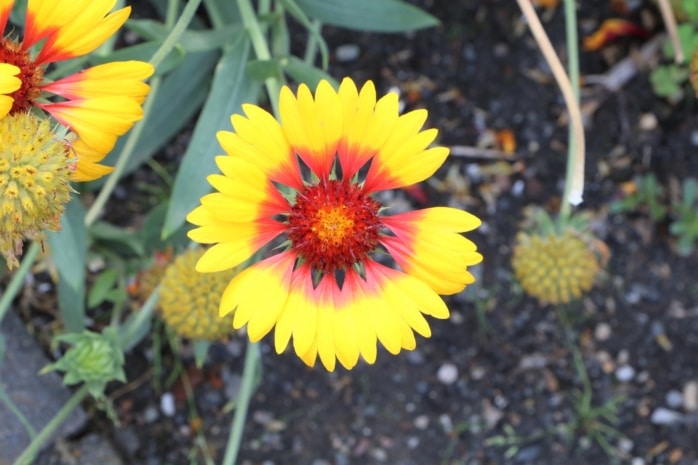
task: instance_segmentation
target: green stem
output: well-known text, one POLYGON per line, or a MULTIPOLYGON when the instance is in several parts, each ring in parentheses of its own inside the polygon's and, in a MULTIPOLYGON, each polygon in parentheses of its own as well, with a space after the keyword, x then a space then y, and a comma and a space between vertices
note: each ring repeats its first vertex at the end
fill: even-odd
MULTIPOLYGON (((85 216, 86 227, 92 225, 109 198, 130 160, 151 109, 161 81, 160 77, 154 77, 151 82, 151 89, 148 97, 143 107, 144 118, 136 124, 127 139, 114 170, 107 179, 94 202, 85 216)), ((181 15, 164 41, 149 61, 156 68, 168 56, 191 21, 202 0, 190 0, 186 5, 181 15)))
MULTIPOLYGON (((250 0, 237 0, 238 6, 241 16, 243 24, 248 34, 257 59, 262 60, 271 60, 271 55, 266 38, 263 33, 256 14, 255 13, 250 0)), ((269 78, 265 80, 265 85, 274 113, 278 115, 278 102, 280 91, 280 82, 278 77, 276 78, 269 78)))
POLYGON ((30 438, 36 437, 36 432, 33 427, 29 421, 21 411, 17 407, 7 393, 4 387, 0 384, 0 400, 11 413, 18 419, 25 429, 30 438))
MULTIPOLYGON (((568 74, 574 95, 575 99, 579 102, 579 58, 577 24, 577 20, 575 0, 564 0, 564 9, 566 25, 566 40, 568 60, 568 74)), ((576 143, 576 136, 571 123, 568 126, 568 149, 566 173, 560 215, 563 218, 568 218, 571 212, 571 207, 570 196, 573 183, 572 180, 574 176, 577 156, 575 149, 576 143)))
POLYGON ((1 322, 8 310, 12 302, 19 291, 26 276, 29 272, 40 249, 40 247, 36 242, 32 242, 28 249, 23 255, 20 266, 11 279, 7 287, 0 297, 0 322, 1 322))
POLYGON ((88 387, 84 385, 73 394, 73 395, 63 406, 59 411, 34 438, 29 445, 13 463, 13 465, 30 465, 44 443, 53 435, 56 430, 69 416, 76 407, 78 407, 88 394, 88 387))
POLYGON ((258 370, 260 367, 260 358, 259 349, 256 343, 248 342, 247 347, 241 385, 241 389, 237 399, 234 415, 222 465, 234 465, 239 451, 246 418, 249 405, 256 382, 258 370))

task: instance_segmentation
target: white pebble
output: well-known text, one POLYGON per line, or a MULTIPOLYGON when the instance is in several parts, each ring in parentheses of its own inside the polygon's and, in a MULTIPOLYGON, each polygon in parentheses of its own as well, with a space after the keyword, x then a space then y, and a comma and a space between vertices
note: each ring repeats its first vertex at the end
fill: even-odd
POLYGON ((354 44, 345 44, 338 46, 335 50, 335 54, 338 61, 343 62, 347 62, 356 60, 360 54, 360 49, 358 45, 354 44))
POLYGON ((605 341, 609 339, 612 333, 611 327, 608 323, 602 322, 595 327, 594 334, 596 340, 601 341, 605 341))
POLYGON ((429 425, 430 421, 428 416, 426 415, 421 415, 417 417, 416 417, 413 422, 415 427, 420 430, 425 430, 429 425))
POLYGON ((698 410, 698 382, 694 381, 690 381, 684 385, 682 397, 683 397, 683 406, 687 411, 692 412, 698 410))
POLYGON ((684 402, 683 396, 680 391, 674 390, 670 390, 665 397, 665 402, 670 408, 677 409, 682 407, 684 402))
POLYGON ((458 369, 454 364, 450 363, 444 363, 439 369, 437 373, 437 377, 440 382, 444 384, 453 384, 458 378, 458 369))
POLYGON ((626 383, 630 381, 634 378, 635 374, 635 370, 632 366, 628 365, 622 365, 616 369, 615 374, 616 378, 622 383, 626 383))
POLYGON ((167 392, 162 395, 160 401, 160 409, 164 415, 170 417, 174 416, 176 411, 174 397, 171 393, 167 392))
POLYGON ((650 421, 654 424, 661 425, 666 425, 676 423, 682 419, 682 415, 678 412, 668 409, 660 407, 653 411, 651 415, 650 421))

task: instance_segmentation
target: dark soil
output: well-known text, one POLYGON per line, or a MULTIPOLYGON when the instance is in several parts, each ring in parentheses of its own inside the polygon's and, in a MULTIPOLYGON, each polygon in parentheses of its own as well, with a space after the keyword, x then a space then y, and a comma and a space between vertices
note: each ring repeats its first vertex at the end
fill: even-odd
MULTIPOLYGON (((428 108, 431 126, 439 128, 441 145, 478 146, 491 131, 512 130, 517 142, 516 154, 504 161, 480 157, 453 157, 424 188, 429 204, 449 204, 467 209, 483 218, 484 226, 472 236, 485 257, 477 284, 463 295, 447 299, 453 315, 449 321, 432 321, 433 338, 418 341, 417 350, 395 357, 380 351, 377 364, 328 374, 322 368, 308 369, 290 353, 276 357, 268 339, 262 342, 264 372, 249 412, 239 463, 247 465, 307 465, 574 464, 698 464, 698 415, 681 395, 698 381, 698 286, 695 281, 698 256, 680 257, 664 222, 653 223, 644 212, 609 213, 608 204, 619 197, 621 184, 640 174, 653 173, 668 192, 686 177, 698 174, 696 103, 692 96, 673 106, 654 95, 646 73, 641 72, 616 94, 610 94, 588 122, 585 203, 580 207, 592 214, 595 233, 608 244, 612 255, 606 271, 586 298, 561 313, 524 296, 513 278, 510 263, 511 246, 525 208, 533 205, 555 210, 559 204, 565 166, 567 127, 557 122, 564 113, 563 101, 534 42, 522 21, 516 2, 463 0, 451 2, 423 1, 422 6, 443 21, 441 27, 412 34, 392 35, 353 33, 328 27, 323 30, 334 52, 341 45, 358 46, 358 59, 342 62, 333 54, 330 72, 335 77, 349 75, 360 81, 373 78, 380 94, 398 86, 407 108, 428 108), (591 408, 580 408, 579 394, 585 389, 572 349, 577 346, 590 380, 591 408), (617 418, 604 418, 592 409, 611 407, 615 401, 617 418), (641 129, 640 120, 654 115, 658 124, 641 129)), ((154 389, 151 345, 145 344, 129 356, 129 387, 113 395, 120 427, 97 415, 89 427, 103 429, 128 464, 202 463, 199 428, 216 463, 222 458, 232 413, 224 409, 230 395, 236 394, 246 343, 241 339, 214 346, 203 372, 196 370, 190 357, 184 357, 201 424, 192 421, 181 380, 173 384, 177 412, 168 418, 160 410, 162 393, 154 389)), ((582 52, 582 74, 600 74, 644 43, 631 38, 599 52, 582 52)), ((619 16, 606 1, 585 1, 579 9, 580 35, 586 36, 606 18, 619 16)), ((544 23, 559 53, 564 57, 564 19, 561 7, 544 23)), ((628 14, 635 21, 660 20, 649 3, 628 14)), ((422 206, 415 197, 398 191, 395 200, 422 206)), ((164 357, 164 378, 173 370, 170 358, 164 357)))

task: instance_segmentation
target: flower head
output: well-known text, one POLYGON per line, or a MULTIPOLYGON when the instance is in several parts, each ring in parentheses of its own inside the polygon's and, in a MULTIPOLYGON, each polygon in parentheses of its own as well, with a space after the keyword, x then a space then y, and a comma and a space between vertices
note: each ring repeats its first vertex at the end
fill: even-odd
POLYGON ((530 218, 531 226, 530 231, 520 231, 517 235, 512 258, 512 265, 517 279, 526 293, 536 298, 542 303, 558 304, 567 303, 580 297, 591 289, 595 280, 608 258, 608 250, 604 243, 596 239, 586 231, 583 218, 577 218, 578 221, 554 223, 543 210, 534 210, 530 218))
POLYGON ((21 255, 24 239, 43 240, 45 230, 56 231, 60 230, 60 219, 72 192, 69 182, 75 163, 74 157, 63 142, 56 139, 50 123, 46 120, 42 120, 30 113, 20 113, 0 118, 0 251, 11 268, 18 265, 17 255, 21 255))
POLYGON ((218 313, 219 297, 228 283, 236 274, 236 270, 229 270, 225 272, 203 274, 196 271, 194 266, 205 251, 202 249, 190 249, 175 258, 174 262, 168 266, 161 281, 160 298, 159 303, 163 318, 179 335, 190 339, 207 340, 217 340, 233 332, 232 323, 232 314, 220 319, 218 313))
POLYGON ((477 228, 481 221, 465 211, 440 207, 390 215, 373 196, 378 191, 412 185, 431 176, 449 154, 445 147, 428 148, 438 133, 433 129, 421 131, 428 112, 418 110, 399 116, 397 95, 391 93, 377 100, 374 85, 369 81, 359 91, 352 80, 346 78, 336 92, 327 81, 320 82, 314 96, 304 84, 295 96, 287 86, 281 90, 279 110, 282 122, 255 105, 243 105, 244 115, 232 115, 233 132, 218 132, 218 139, 227 155, 215 158, 222 173, 207 177, 217 192, 202 197, 200 205, 188 215, 188 220, 199 227, 188 233, 197 243, 214 244, 197 263, 197 271, 213 272, 238 266, 267 244, 281 241, 279 252, 245 269, 229 283, 220 300, 220 314, 232 314, 235 329, 246 325, 250 339, 257 342, 275 326, 275 349, 280 354, 292 339, 295 353, 311 367, 318 357, 328 370, 334 370, 337 358, 344 367, 353 368, 360 356, 370 364, 376 359, 378 341, 392 354, 416 347, 414 332, 429 338, 430 329, 424 315, 448 318, 448 309, 438 294, 455 294, 475 280, 466 268, 482 261, 474 243, 459 234, 477 228), (391 256, 399 270, 385 265, 391 256))
MULTIPOLYGON (((138 61, 116 62, 96 66, 53 82, 47 81, 44 76, 45 68, 52 63, 77 57, 90 53, 101 45, 121 27, 130 14, 130 6, 111 12, 115 2, 111 0, 29 0, 22 41, 5 34, 0 40, 0 62, 14 66, 19 70, 16 75, 20 82, 19 88, 5 92, 2 86, 4 78, 0 76, 0 92, 12 98, 9 114, 25 113, 33 107, 42 109, 76 134, 78 141, 73 146, 78 158, 72 180, 86 181, 98 178, 112 170, 98 164, 115 145, 117 137, 124 134, 143 116, 141 105, 150 88, 143 81, 155 71, 150 64, 138 61), (62 101, 51 101, 44 97, 51 94, 61 97, 62 101), (39 43, 37 53, 31 51, 39 43)), ((0 1, 0 31, 8 32, 7 22, 13 6, 13 0, 0 1)), ((4 101, 0 99, 0 116, 4 101)))

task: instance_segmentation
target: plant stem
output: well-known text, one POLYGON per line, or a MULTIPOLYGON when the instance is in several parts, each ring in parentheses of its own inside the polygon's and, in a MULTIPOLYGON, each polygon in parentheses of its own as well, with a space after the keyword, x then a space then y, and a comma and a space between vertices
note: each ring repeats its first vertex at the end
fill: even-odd
POLYGON ((72 412, 84 399, 88 393, 87 386, 83 384, 63 406, 59 411, 34 438, 29 445, 13 463, 13 465, 30 465, 39 451, 44 442, 50 438, 58 427, 67 419, 72 412))
MULTIPOLYGON (((257 17, 251 4, 250 0, 237 0, 238 6, 244 26, 248 34, 257 59, 262 60, 270 60, 271 56, 266 38, 263 33, 257 17)), ((274 113, 278 115, 278 102, 280 91, 280 84, 278 76, 277 78, 266 78, 265 85, 274 113)))
POLYGON ((38 253, 40 248, 36 242, 32 242, 28 249, 23 255, 20 266, 12 277, 7 287, 0 297, 0 321, 1 323, 15 297, 21 288, 24 279, 29 272, 38 253))
POLYGON ((257 344, 248 341, 242 378, 241 389, 236 402, 235 411, 223 461, 221 465, 234 465, 239 451, 245 422, 249 405, 255 385, 258 371, 260 367, 260 356, 257 344))
MULTIPOLYGON (((566 39, 568 66, 568 74, 575 100, 578 105, 579 99, 579 80, 580 82, 578 39, 576 5, 575 0, 564 0, 564 9, 566 25, 566 39)), ((568 149, 566 173, 563 196, 563 200, 561 206, 560 216, 564 218, 569 216, 571 208, 570 198, 576 167, 576 157, 575 148, 577 135, 571 123, 568 127, 568 149)))
MULTIPOLYGON (((581 113, 572 85, 532 5, 530 0, 517 0, 520 8, 528 23, 530 29, 545 59, 548 64, 561 91, 568 111, 570 128, 575 132, 574 140, 570 142, 570 152, 574 151, 572 175, 566 178, 566 185, 562 200, 562 205, 569 204, 576 205, 581 203, 584 183, 584 164, 585 146, 584 131, 581 113)), ((565 0, 565 5, 570 4, 574 7, 574 0, 565 0)))

